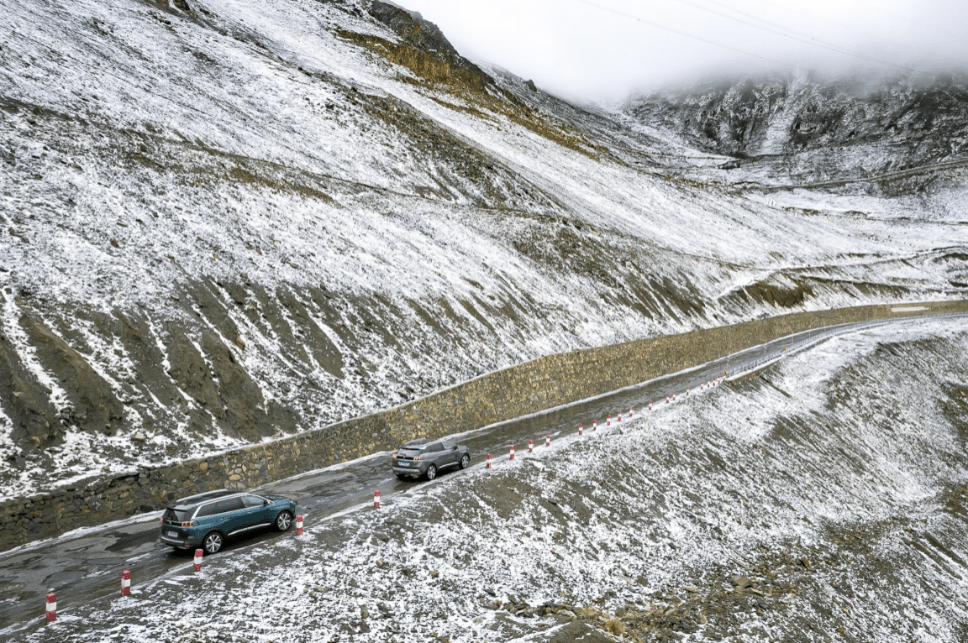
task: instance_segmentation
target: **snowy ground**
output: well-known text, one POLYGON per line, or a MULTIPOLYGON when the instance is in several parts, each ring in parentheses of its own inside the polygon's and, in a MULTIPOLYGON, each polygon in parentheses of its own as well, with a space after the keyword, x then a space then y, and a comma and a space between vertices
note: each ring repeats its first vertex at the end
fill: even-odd
POLYGON ((834 339, 706 393, 583 438, 571 437, 513 463, 500 458, 491 472, 479 467, 420 486, 381 510, 362 509, 314 526, 309 532, 206 560, 203 574, 177 573, 135 590, 132 598, 75 606, 62 599, 63 613, 55 626, 39 626, 27 641, 381 641, 598 641, 605 630, 629 640, 828 641, 962 641, 968 629, 965 576, 968 553, 966 426, 968 415, 968 334, 961 321, 939 320, 898 327, 874 328, 834 339))

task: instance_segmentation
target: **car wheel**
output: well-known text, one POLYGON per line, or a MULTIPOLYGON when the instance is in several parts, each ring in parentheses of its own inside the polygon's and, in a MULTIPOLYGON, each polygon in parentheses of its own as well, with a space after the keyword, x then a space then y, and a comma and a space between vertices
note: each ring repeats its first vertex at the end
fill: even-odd
POLYGON ((277 516, 275 520, 275 528, 280 532, 284 532, 288 530, 292 521, 292 514, 288 511, 282 511, 277 516))
POLYGON ((470 460, 469 455, 465 454, 461 459, 459 463, 459 468, 461 469, 465 469, 469 466, 469 462, 470 460))
POLYGON ((203 548, 206 554, 211 555, 220 551, 223 545, 223 537, 221 533, 217 532, 211 532, 204 537, 203 542, 203 548))
POLYGON ((437 470, 435 465, 430 465, 427 470, 426 474, 427 480, 434 480, 437 474, 437 470))

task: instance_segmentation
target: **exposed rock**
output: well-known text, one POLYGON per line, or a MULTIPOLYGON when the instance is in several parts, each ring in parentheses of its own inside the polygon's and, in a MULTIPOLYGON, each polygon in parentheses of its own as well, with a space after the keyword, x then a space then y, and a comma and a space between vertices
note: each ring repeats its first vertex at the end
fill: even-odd
MULTIPOLYGON (((488 86, 495 86, 493 79, 472 63, 461 56, 436 25, 425 20, 417 13, 409 12, 399 7, 375 0, 368 11, 373 17, 390 28, 406 43, 413 48, 411 52, 396 51, 394 61, 424 73, 418 74, 426 77, 429 70, 427 61, 421 61, 416 52, 422 52, 444 63, 452 77, 478 91, 482 91, 488 86)), ((430 76, 435 76, 439 72, 433 72, 430 76)))
POLYGON ((546 639, 547 643, 611 643, 610 637, 600 630, 580 621, 573 621, 554 633, 552 637, 546 639))
POLYGON ((733 585, 744 589, 749 587, 752 585, 752 581, 748 578, 744 576, 732 576, 730 581, 733 585))
MULTIPOLYGON (((968 76, 937 73, 933 78, 864 78, 824 79, 812 73, 705 83, 684 91, 671 91, 633 100, 627 109, 639 119, 680 134, 685 140, 703 149, 744 158, 777 153, 792 154, 809 150, 833 150, 846 146, 869 146, 872 152, 864 157, 866 171, 880 171, 945 160, 964 150, 964 143, 953 144, 968 117, 968 76), (879 144, 892 146, 889 153, 873 153, 879 144)), ((835 154, 821 154, 814 158, 803 157, 804 169, 812 174, 843 175, 845 169, 835 154)))

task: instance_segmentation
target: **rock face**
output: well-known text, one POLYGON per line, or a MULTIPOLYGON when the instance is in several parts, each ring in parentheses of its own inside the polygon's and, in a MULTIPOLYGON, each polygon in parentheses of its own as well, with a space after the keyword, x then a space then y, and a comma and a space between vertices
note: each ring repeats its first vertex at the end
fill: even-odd
POLYGON ((945 74, 869 80, 860 78, 830 80, 807 73, 789 76, 757 78, 703 84, 684 91, 662 93, 635 99, 628 104, 626 111, 640 121, 674 132, 699 149, 742 158, 771 154, 791 154, 845 147, 878 150, 869 170, 886 171, 958 158, 968 149, 968 75, 945 74))
POLYGON ((393 31, 408 45, 413 49, 409 52, 398 51, 399 61, 407 66, 427 69, 433 67, 420 59, 430 56, 444 63, 453 76, 465 82, 478 91, 482 91, 489 86, 493 88, 495 84, 493 79, 483 72, 480 68, 461 56, 437 26, 425 20, 417 13, 407 11, 399 7, 376 0, 370 5, 369 14, 393 31))

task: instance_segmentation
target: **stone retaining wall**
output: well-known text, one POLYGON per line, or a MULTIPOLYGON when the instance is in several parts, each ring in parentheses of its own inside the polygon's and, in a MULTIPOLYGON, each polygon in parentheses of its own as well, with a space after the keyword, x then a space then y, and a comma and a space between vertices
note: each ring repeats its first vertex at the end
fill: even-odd
POLYGON ((793 314, 705 330, 549 356, 480 377, 399 407, 272 442, 217 455, 128 474, 98 477, 28 498, 13 498, 0 503, 0 552, 32 540, 54 536, 79 527, 94 525, 162 507, 170 499, 219 488, 249 488, 398 446, 402 442, 415 437, 437 437, 469 430, 608 392, 691 367, 798 332, 842 323, 968 311, 968 300, 919 304, 872 306, 793 314))

